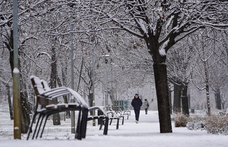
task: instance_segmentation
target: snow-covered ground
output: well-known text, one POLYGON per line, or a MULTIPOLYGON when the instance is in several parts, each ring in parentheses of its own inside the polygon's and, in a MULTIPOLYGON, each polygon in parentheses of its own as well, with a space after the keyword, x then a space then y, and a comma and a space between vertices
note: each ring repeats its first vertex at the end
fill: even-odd
POLYGON ((200 131, 191 131, 186 128, 175 128, 173 125, 173 133, 167 133, 163 134, 159 133, 158 112, 156 111, 149 111, 148 115, 144 115, 144 111, 141 111, 139 124, 136 124, 134 120, 134 115, 133 112, 129 120, 125 120, 125 125, 120 125, 119 130, 115 130, 115 120, 109 128, 108 135, 106 136, 102 135, 104 130, 98 130, 98 126, 93 127, 90 123, 88 126, 86 139, 80 141, 74 139, 74 135, 70 133, 70 120, 61 121, 62 126, 53 126, 51 120, 49 120, 42 139, 32 140, 25 140, 26 135, 22 135, 22 140, 13 140, 13 121, 10 121, 9 117, 9 113, 5 107, 0 107, 0 147, 66 147, 74 146, 81 147, 139 147, 137 146, 146 147, 152 146, 155 147, 220 147, 228 147, 227 136, 221 135, 217 135, 207 134, 206 130, 200 131))

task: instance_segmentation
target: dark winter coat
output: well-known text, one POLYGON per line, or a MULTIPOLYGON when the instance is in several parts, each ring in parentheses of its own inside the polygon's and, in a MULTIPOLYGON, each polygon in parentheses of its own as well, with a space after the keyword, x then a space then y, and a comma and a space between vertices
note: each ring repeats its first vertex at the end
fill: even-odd
POLYGON ((134 97, 134 98, 131 103, 131 104, 134 108, 136 110, 140 110, 140 108, 142 105, 142 100, 138 97, 139 98, 134 97))

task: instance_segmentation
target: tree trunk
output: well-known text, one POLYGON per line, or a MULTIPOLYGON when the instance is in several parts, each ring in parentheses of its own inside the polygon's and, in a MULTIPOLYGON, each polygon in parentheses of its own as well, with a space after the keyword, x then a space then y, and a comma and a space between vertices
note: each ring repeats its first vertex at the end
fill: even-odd
POLYGON ((188 86, 186 84, 184 87, 183 85, 182 96, 182 113, 187 116, 189 116, 189 102, 187 94, 187 90, 188 86))
MULTIPOLYGON (((88 97, 89 107, 92 107, 93 105, 93 93, 89 93, 88 97)), ((90 111, 90 115, 93 115, 93 111, 90 111)))
POLYGON ((174 96, 173 109, 174 113, 177 113, 175 114, 180 113, 181 113, 181 94, 182 86, 180 84, 174 83, 174 96))
MULTIPOLYGON (((206 99, 207 105, 206 103, 207 109, 207 113, 210 117, 211 114, 210 101, 209 85, 209 74, 208 70, 209 70, 208 64, 207 60, 208 61, 207 57, 208 58, 205 54, 205 49, 204 49, 205 47, 203 39, 203 35, 202 34, 202 39, 201 43, 202 47, 202 56, 203 54, 202 59, 204 69, 205 83, 206 95, 206 99)), ((207 33, 207 29, 206 32, 204 33, 207 33)))
MULTIPOLYGON (((63 86, 67 86, 67 82, 66 79, 67 81, 66 74, 67 70, 67 66, 63 65, 65 68, 62 68, 62 76, 63 86)), ((67 96, 63 96, 64 102, 64 103, 68 103, 68 101, 67 96)), ((70 118, 70 111, 66 111, 66 118, 70 118)))
POLYGON ((81 66, 79 76, 79 80, 77 88, 77 93, 79 90, 81 79, 82 73, 84 62, 84 58, 82 56, 81 66))
POLYGON ((20 87, 25 90, 23 90, 22 89, 20 93, 21 101, 21 115, 22 113, 21 118, 22 118, 21 121, 22 126, 21 129, 21 133, 27 133, 29 128, 30 121, 30 117, 31 111, 30 107, 28 103, 28 97, 27 90, 24 89, 26 89, 25 83, 21 81, 21 85, 20 87))
POLYGON ((207 109, 208 112, 206 113, 210 116, 211 115, 210 102, 209 88, 209 81, 208 77, 207 68, 205 68, 205 77, 206 91, 206 95, 207 109))
MULTIPOLYGON (((51 61, 52 59, 51 64, 51 71, 50 86, 52 88, 56 88, 57 78, 57 64, 56 51, 54 46, 52 46, 51 50, 52 52, 51 61)), ((54 115, 53 113, 53 125, 60 125, 60 117, 59 113, 55 113, 54 115)), ((56 98, 54 101, 55 105, 56 104, 58 103, 56 98)), ((53 41, 53 45, 54 43, 56 41, 53 41)))
POLYGON ((10 118, 12 121, 14 118, 13 113, 13 109, 12 105, 11 100, 10 87, 8 83, 7 82, 6 87, 8 98, 8 102, 9 106, 10 118))
POLYGON ((225 102, 224 100, 221 104, 223 111, 225 108, 225 102))
POLYGON ((216 88, 215 95, 216 108, 220 110, 221 110, 221 101, 220 92, 220 88, 216 88))
POLYGON ((171 121, 170 114, 170 109, 168 91, 167 73, 166 65, 161 63, 154 63, 153 67, 154 69, 155 84, 156 88, 157 96, 158 109, 159 115, 160 129, 160 133, 171 133, 172 131, 171 121))
POLYGON ((169 98, 170 110, 170 114, 172 114, 172 92, 170 88, 169 89, 169 98))
MULTIPOLYGON (((24 89, 24 87, 22 86, 20 86, 21 104, 21 133, 27 133, 29 124, 30 124, 30 118, 29 116, 30 110, 28 106, 28 104, 27 95, 23 93, 24 89)), ((13 49, 13 30, 11 30, 10 38, 9 38, 8 42, 4 42, 6 46, 9 51, 10 55, 9 59, 11 70, 11 74, 13 78, 14 58, 14 53, 12 49, 13 49)), ((20 80, 20 85, 23 85, 22 80, 20 80)), ((20 57, 19 59, 19 71, 20 69, 20 57)), ((21 77, 23 76, 21 75, 20 75, 21 77)))

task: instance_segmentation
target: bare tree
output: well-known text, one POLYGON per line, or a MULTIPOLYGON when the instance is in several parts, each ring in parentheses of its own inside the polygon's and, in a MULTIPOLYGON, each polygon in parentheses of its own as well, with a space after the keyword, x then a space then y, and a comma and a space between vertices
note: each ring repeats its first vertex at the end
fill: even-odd
POLYGON ((177 47, 169 51, 167 59, 168 74, 168 78, 171 83, 174 84, 174 94, 173 109, 175 113, 180 113, 181 111, 181 103, 182 105, 182 110, 183 114, 189 115, 189 108, 188 104, 189 102, 187 94, 188 86, 191 77, 190 76, 190 70, 192 66, 192 62, 194 59, 195 53, 194 55, 194 50, 193 50, 186 45, 186 41, 187 43, 188 41, 187 37, 186 39, 183 39, 183 41, 178 43, 177 47))
MULTIPOLYGON (((160 127, 160 132, 165 133, 172 132, 171 122, 170 115, 170 108, 168 94, 166 62, 166 54, 169 49, 178 42, 188 35, 205 26, 205 24, 208 25, 212 24, 207 19, 206 22, 208 23, 203 22, 207 16, 207 12, 210 16, 214 15, 210 12, 215 10, 210 8, 213 7, 217 8, 220 3, 216 5, 216 3, 208 1, 198 2, 177 1, 171 2, 167 0, 159 1, 133 0, 127 1, 102 1, 94 2, 90 3, 92 11, 97 14, 96 16, 97 21, 100 25, 97 27, 108 28, 119 28, 124 30, 131 34, 140 38, 143 38, 147 46, 148 51, 151 55, 153 59, 153 65, 156 89, 157 93, 158 100, 158 104, 160 127), (116 25, 114 26, 109 22, 112 22, 116 25)), ((220 26, 219 24, 214 26, 220 26)), ((98 31, 101 28, 97 28, 98 31)))
POLYGON ((214 90, 218 92, 220 91, 220 86, 222 86, 223 85, 221 81, 224 81, 224 76, 222 73, 224 72, 219 69, 223 64, 224 67, 225 52, 226 51, 221 48, 221 41, 217 40, 213 29, 203 29, 198 31, 198 34, 196 34, 192 35, 189 41, 190 45, 197 53, 195 65, 192 68, 193 75, 198 75, 199 78, 196 78, 192 80, 193 84, 200 90, 205 90, 206 95, 206 99, 207 111, 208 115, 211 115, 211 112, 210 89, 214 90))

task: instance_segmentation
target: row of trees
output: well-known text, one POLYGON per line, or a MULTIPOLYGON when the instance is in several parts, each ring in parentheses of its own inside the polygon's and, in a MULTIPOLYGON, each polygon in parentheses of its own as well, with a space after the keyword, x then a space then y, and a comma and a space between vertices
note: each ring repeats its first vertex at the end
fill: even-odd
MULTIPOLYGON (((211 100, 209 94, 211 89, 215 94, 215 98, 216 108, 219 109, 224 108, 225 101, 223 99, 223 105, 220 95, 220 89, 227 87, 227 78, 226 80, 227 72, 227 56, 226 49, 224 46, 225 42, 224 42, 226 31, 217 30, 213 29, 205 28, 207 29, 201 29, 195 33, 192 34, 187 37, 186 38, 183 45, 183 41, 178 47, 180 49, 174 49, 168 54, 170 54, 167 61, 168 63, 168 72, 169 70, 168 78, 170 82, 174 84, 174 112, 178 113, 181 112, 181 96, 182 98, 182 106, 185 106, 188 101, 188 97, 189 97, 185 91, 191 82, 197 89, 201 91, 205 91, 207 107, 207 112, 210 116, 211 112, 210 104, 211 100)), ((188 107, 183 107, 183 112, 189 116, 188 107)))
MULTIPOLYGON (((113 66, 109 72, 113 74, 112 82, 119 83, 117 91, 123 91, 127 89, 127 85, 137 82, 142 83, 147 80, 140 75, 154 75, 158 104, 160 127, 160 132, 165 133, 172 132, 170 114, 170 110, 168 80, 175 85, 174 89, 183 86, 182 101, 184 107, 187 103, 187 87, 189 82, 193 81, 202 76, 201 69, 198 73, 201 76, 196 76, 197 72, 197 68, 196 64, 204 69, 204 74, 203 82, 208 94, 210 79, 209 74, 220 75, 216 73, 212 73, 211 67, 216 68, 210 64, 220 63, 220 68, 224 70, 223 66, 227 61, 223 59, 227 54, 226 50, 228 45, 226 44, 227 34, 226 30, 227 24, 227 2, 216 0, 207 0, 199 1, 185 0, 181 1, 157 0, 152 1, 148 0, 138 0, 116 1, 106 0, 102 1, 98 0, 86 0, 70 1, 52 0, 48 1, 42 0, 23 1, 19 1, 19 47, 21 79, 21 92, 23 120, 22 124, 22 132, 27 132, 29 121, 29 115, 32 109, 27 109, 34 100, 29 79, 29 75, 36 75, 46 80, 50 80, 50 86, 53 88, 57 86, 69 86, 72 81, 70 79, 70 49, 71 43, 70 34, 73 33, 75 84, 76 90, 83 95, 88 95, 92 93, 92 69, 91 62, 92 56, 95 56, 95 85, 99 82, 105 84, 104 74, 105 66, 103 55, 107 54, 111 55, 109 64, 113 66), (95 44, 95 55, 92 54, 92 44, 95 44), (71 24, 73 24, 73 31, 70 31, 71 24), (91 38, 96 38, 92 42, 91 38), (169 62, 167 69, 167 59, 169 62), (170 51, 167 58, 167 54, 170 49, 170 51)), ((0 17, 1 41, 1 59, 5 63, 0 67, 2 72, 1 77, 1 83, 5 85, 10 85, 13 77, 8 74, 8 69, 6 60, 8 57, 12 73, 13 65, 12 10, 12 3, 8 1, 0 1, 1 12, 0 17)), ((179 102, 181 87, 179 90, 175 90, 175 106, 177 103, 176 111, 180 111, 179 102)), ((208 104, 208 113, 210 113, 210 108, 208 104)))

